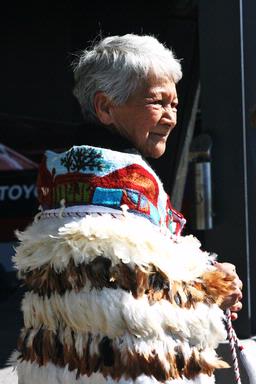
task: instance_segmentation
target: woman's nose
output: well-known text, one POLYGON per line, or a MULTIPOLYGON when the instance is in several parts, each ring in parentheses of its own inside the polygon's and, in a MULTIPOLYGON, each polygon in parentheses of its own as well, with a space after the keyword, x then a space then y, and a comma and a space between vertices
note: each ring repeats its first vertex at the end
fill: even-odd
POLYGON ((172 103, 165 103, 167 104, 163 105, 163 109, 168 112, 170 113, 174 113, 177 112, 177 106, 172 103))
POLYGON ((172 121, 176 122, 177 112, 177 108, 172 106, 173 105, 168 105, 164 107, 164 111, 163 116, 170 119, 172 121))

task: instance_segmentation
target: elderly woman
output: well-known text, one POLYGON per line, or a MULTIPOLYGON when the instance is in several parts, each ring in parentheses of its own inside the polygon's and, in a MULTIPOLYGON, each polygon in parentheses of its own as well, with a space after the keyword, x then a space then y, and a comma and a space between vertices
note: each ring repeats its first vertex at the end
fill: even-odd
POLYGON ((90 122, 90 141, 81 146, 74 146, 62 154, 47 151, 40 167, 38 182, 38 195, 42 210, 30 227, 18 234, 20 243, 16 250, 15 263, 28 289, 22 302, 24 325, 19 339, 16 362, 20 384, 36 384, 167 383, 214 383, 214 369, 228 366, 216 356, 215 348, 226 339, 223 311, 228 306, 234 311, 241 309, 241 283, 231 265, 214 264, 213 256, 201 250, 199 241, 193 237, 179 235, 186 219, 172 207, 159 179, 143 157, 158 158, 164 153, 168 136, 175 127, 178 101, 175 84, 182 78, 181 66, 171 51, 153 37, 129 34, 104 38, 80 55, 75 67, 75 86, 74 91, 86 120, 90 122))

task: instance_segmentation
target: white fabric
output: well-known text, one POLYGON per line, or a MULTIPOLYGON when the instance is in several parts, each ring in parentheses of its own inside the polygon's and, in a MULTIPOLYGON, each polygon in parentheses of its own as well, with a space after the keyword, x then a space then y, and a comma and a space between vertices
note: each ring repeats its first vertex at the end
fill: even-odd
POLYGON ((250 380, 250 384, 256 384, 256 342, 253 340, 246 340, 248 341, 244 341, 240 342, 240 343, 243 348, 240 352, 240 354, 241 360, 250 380))
POLYGON ((19 270, 32 270, 48 263, 52 265, 56 271, 61 271, 66 268, 71 259, 78 265, 83 262, 88 263, 98 256, 103 255, 111 260, 113 266, 119 263, 133 263, 142 268, 147 265, 152 264, 166 275, 170 280, 181 281, 192 281, 205 272, 216 269, 209 265, 209 253, 202 251, 200 242, 194 236, 174 236, 170 237, 158 231, 155 226, 143 218, 128 214, 114 219, 109 213, 101 216, 88 215, 84 218, 54 218, 50 220, 40 220, 29 227, 24 233, 16 233, 21 243, 16 249, 16 254, 13 260, 19 270))

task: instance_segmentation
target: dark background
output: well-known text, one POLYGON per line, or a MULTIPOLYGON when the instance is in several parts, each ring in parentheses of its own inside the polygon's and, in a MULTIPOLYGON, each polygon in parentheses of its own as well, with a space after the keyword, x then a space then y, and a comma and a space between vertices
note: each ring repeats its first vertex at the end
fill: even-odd
MULTIPOLYGON (((38 161, 43 150, 50 147, 66 147, 74 144, 74 125, 82 121, 79 107, 72 94, 73 78, 71 63, 78 51, 85 48, 99 35, 104 36, 113 34, 138 33, 153 34, 163 42, 174 49, 176 56, 182 60, 184 76, 178 87, 180 101, 178 126, 171 139, 165 156, 155 164, 167 188, 171 190, 172 176, 177 161, 176 156, 182 143, 183 130, 178 128, 186 125, 189 118, 189 105, 193 99, 195 86, 198 81, 198 51, 197 18, 195 1, 175 1, 151 3, 142 1, 137 4, 121 2, 108 2, 99 6, 98 2, 76 1, 54 1, 50 6, 45 2, 37 2, 28 6, 21 3, 14 8, 12 4, 2 13, 0 27, 3 38, 3 58, 0 69, 1 77, 1 105, 0 112, 1 140, 23 154, 38 161)), ((84 140, 90 131, 84 131, 84 140)))

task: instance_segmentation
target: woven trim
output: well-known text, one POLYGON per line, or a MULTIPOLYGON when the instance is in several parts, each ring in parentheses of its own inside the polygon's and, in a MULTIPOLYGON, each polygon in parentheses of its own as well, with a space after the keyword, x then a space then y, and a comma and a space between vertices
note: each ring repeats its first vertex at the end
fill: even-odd
POLYGON ((80 206, 65 207, 64 209, 60 208, 57 209, 45 210, 41 213, 40 218, 41 219, 55 218, 62 217, 84 217, 88 215, 93 214, 101 216, 103 214, 109 214, 113 217, 119 217, 120 215, 124 215, 124 211, 117 209, 95 205, 78 205, 80 206))

